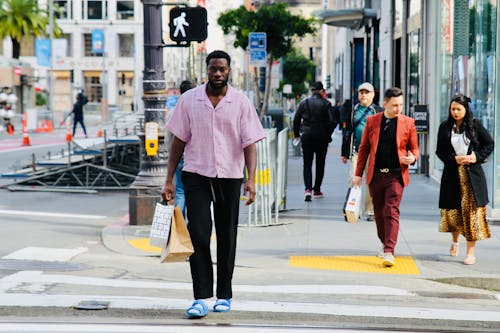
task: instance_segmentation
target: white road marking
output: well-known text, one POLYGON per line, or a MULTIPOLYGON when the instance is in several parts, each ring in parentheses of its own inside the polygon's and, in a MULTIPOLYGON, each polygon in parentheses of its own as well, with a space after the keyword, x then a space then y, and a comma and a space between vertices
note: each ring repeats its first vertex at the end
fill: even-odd
POLYGON ((21 260, 34 260, 48 262, 63 262, 68 261, 75 256, 88 251, 88 248, 84 247, 80 247, 72 249, 55 248, 35 247, 26 247, 2 257, 2 259, 21 260))
MULTIPOLYGON (((500 312, 452 309, 447 309, 416 307, 350 305, 330 303, 300 303, 233 300, 232 309, 236 311, 286 313, 311 313, 343 316, 426 319, 490 322, 500 322, 500 312)), ((158 310, 178 310, 182 312, 188 307, 191 301, 184 299, 128 296, 93 295, 72 295, 24 294, 20 293, 10 294, 0 293, 0 306, 29 306, 52 307, 72 307, 83 301, 92 301, 109 302, 109 308, 116 308, 137 310, 141 309, 158 310)), ((209 303, 210 309, 213 304, 209 303)))
MULTIPOLYGON (((153 325, 109 324, 93 324, 71 323, 0 323, 0 332, 10 333, 15 332, 21 333, 24 332, 32 333, 36 332, 41 333, 71 332, 86 333, 96 332, 101 333, 115 333, 119 332, 126 333, 192 333, 200 332, 205 333, 235 332, 240 333, 279 333, 288 332, 305 333, 325 331, 339 333, 366 333, 366 330, 348 329, 335 329, 320 327, 299 327, 274 325, 273 327, 257 327, 250 325, 217 325, 213 326, 209 325, 153 325)), ((388 331, 378 330, 370 330, 370 333, 385 333, 388 331)), ((400 333, 411 333, 415 331, 397 331, 400 333)))
POLYGON ((94 220, 98 219, 102 219, 106 218, 106 216, 98 215, 76 214, 62 213, 40 212, 27 211, 9 210, 0 210, 0 214, 15 215, 29 216, 52 217, 69 218, 86 219, 90 219, 94 220))
MULTIPOLYGON (((57 284, 67 284, 117 287, 126 288, 161 289, 188 290, 192 290, 192 283, 183 283, 165 282, 146 280, 124 280, 86 277, 69 275, 45 274, 40 271, 21 271, 0 279, 0 283, 5 282, 57 284)), ((402 289, 379 286, 345 285, 261 285, 233 285, 233 291, 238 292, 281 293, 310 294, 342 294, 400 296, 416 296, 414 294, 402 289)))
MULTIPOLYGON (((17 292, 13 293, 8 292, 23 284, 31 283, 36 284, 61 284, 92 285, 104 287, 172 289, 191 289, 191 283, 169 283, 154 281, 143 281, 90 278, 75 276, 43 274, 39 271, 22 271, 0 279, 0 306, 17 306, 72 307, 83 301, 96 301, 109 302, 109 308, 136 309, 174 309, 182 312, 190 304, 190 300, 169 298, 130 296, 96 295, 61 295, 39 294, 17 292)), ((237 311, 291 313, 312 313, 345 316, 381 317, 405 318, 478 321, 485 322, 500 322, 500 311, 484 311, 414 307, 349 305, 330 303, 269 302, 263 301, 248 301, 237 299, 232 303, 232 308, 237 311)), ((325 293, 351 293, 351 286, 337 286, 333 285, 319 286, 263 286, 235 285, 235 291, 257 292, 296 293, 318 293, 318 287, 325 293)), ((372 292, 381 287, 373 286, 358 286, 358 294, 363 292, 368 295, 376 295, 372 292)), ((386 292, 393 291, 395 295, 412 296, 411 292, 406 294, 392 288, 379 289, 378 296, 382 290, 386 292)))

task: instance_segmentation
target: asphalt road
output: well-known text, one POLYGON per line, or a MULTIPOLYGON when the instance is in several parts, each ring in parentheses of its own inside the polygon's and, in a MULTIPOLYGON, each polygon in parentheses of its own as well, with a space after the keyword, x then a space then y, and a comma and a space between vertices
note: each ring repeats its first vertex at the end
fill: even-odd
MULTIPOLYGON (((500 332, 500 303, 494 290, 467 287, 434 281, 431 277, 468 277, 476 273, 485 278, 497 276, 495 268, 478 265, 475 271, 464 271, 463 266, 437 256, 414 256, 425 277, 295 268, 289 265, 289 254, 316 254, 327 255, 347 253, 364 248, 377 248, 368 222, 350 225, 342 221, 336 208, 332 208, 343 194, 333 194, 331 189, 343 181, 342 176, 328 176, 327 198, 305 206, 302 199, 299 160, 291 157, 289 176, 289 210, 283 213, 282 225, 268 228, 240 228, 239 251, 234 281, 237 298, 234 303, 234 310, 227 314, 212 313, 201 321, 187 320, 182 313, 192 300, 188 263, 160 264, 156 255, 128 255, 112 249, 103 242, 102 231, 125 219, 128 212, 128 192, 104 192, 93 194, 49 192, 12 192, 0 189, 0 225, 3 231, 0 249, 0 332, 157 332, 195 332, 200 329, 234 332, 309 332, 314 331, 361 332, 367 329, 383 332, 500 332), (90 300, 109 302, 109 307, 102 310, 80 310, 77 305, 90 300), (349 241, 355 229, 356 242, 349 241)), ((423 243, 410 238, 427 231, 426 221, 410 224, 412 217, 433 219, 432 212, 421 212, 427 199, 431 201, 436 192, 426 186, 428 193, 418 193, 420 204, 410 206, 400 251, 432 253, 440 251, 442 245, 435 242, 423 243)), ((37 146, 0 150, 3 170, 16 161, 30 155, 32 150, 60 149, 65 143, 49 143, 37 146)), ((496 239, 492 239, 482 250, 494 253, 496 239)), ((144 234, 144 229, 131 227, 126 232, 144 234)))

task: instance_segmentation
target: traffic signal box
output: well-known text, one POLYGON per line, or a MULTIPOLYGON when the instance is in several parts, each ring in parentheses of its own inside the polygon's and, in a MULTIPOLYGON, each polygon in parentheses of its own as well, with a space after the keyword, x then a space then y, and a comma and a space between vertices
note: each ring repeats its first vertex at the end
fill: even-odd
POLYGON ((204 7, 199 6, 195 7, 175 7, 170 10, 169 23, 170 36, 171 40, 178 43, 195 41, 200 42, 207 39, 207 11, 204 7))

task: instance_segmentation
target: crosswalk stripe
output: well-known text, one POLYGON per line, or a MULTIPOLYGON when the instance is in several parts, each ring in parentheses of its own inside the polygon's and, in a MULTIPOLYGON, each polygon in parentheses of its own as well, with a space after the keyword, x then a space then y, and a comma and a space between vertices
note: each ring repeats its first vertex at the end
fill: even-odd
MULTIPOLYGON (((415 307, 393 306, 359 305, 352 305, 329 303, 304 303, 255 301, 235 300, 232 304, 232 310, 237 311, 286 313, 309 313, 344 316, 427 319, 451 320, 458 321, 500 322, 500 312, 494 311, 485 311, 415 307)), ((109 302, 109 308, 134 309, 166 310, 173 309, 182 311, 189 305, 190 301, 183 299, 148 297, 99 295, 68 295, 28 294, 18 293, 10 294, 0 293, 0 306, 34 306, 57 307, 72 307, 83 301, 92 301, 109 302)))
POLYGON ((42 212, 29 211, 9 210, 0 210, 0 214, 13 215, 29 216, 48 217, 74 218, 83 219, 91 219, 93 220, 106 218, 106 216, 99 215, 77 214, 62 213, 42 212))
MULTIPOLYGON (((0 281, 0 290, 6 290, 1 287, 2 283, 25 283, 60 284, 87 285, 107 287, 132 288, 157 289, 191 290, 193 284, 187 283, 164 282, 147 280, 126 280, 86 277, 70 275, 46 274, 40 271, 21 271, 2 278, 0 281)), ((310 294, 341 294, 399 296, 416 296, 414 294, 402 289, 388 287, 378 286, 348 285, 260 285, 233 285, 233 291, 238 292, 281 293, 310 294)))

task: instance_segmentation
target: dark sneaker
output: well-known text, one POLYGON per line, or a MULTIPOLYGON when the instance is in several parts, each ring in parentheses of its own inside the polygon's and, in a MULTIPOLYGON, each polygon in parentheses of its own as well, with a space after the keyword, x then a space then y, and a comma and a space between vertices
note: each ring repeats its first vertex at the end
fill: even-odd
POLYGON ((372 215, 367 215, 366 217, 366 221, 374 221, 374 216, 372 215))
POLYGON ((320 190, 319 192, 315 191, 313 193, 313 197, 316 198, 323 198, 324 196, 324 195, 320 190))
POLYGON ((304 199, 306 202, 310 202, 312 199, 312 195, 310 190, 306 190, 304 199))

